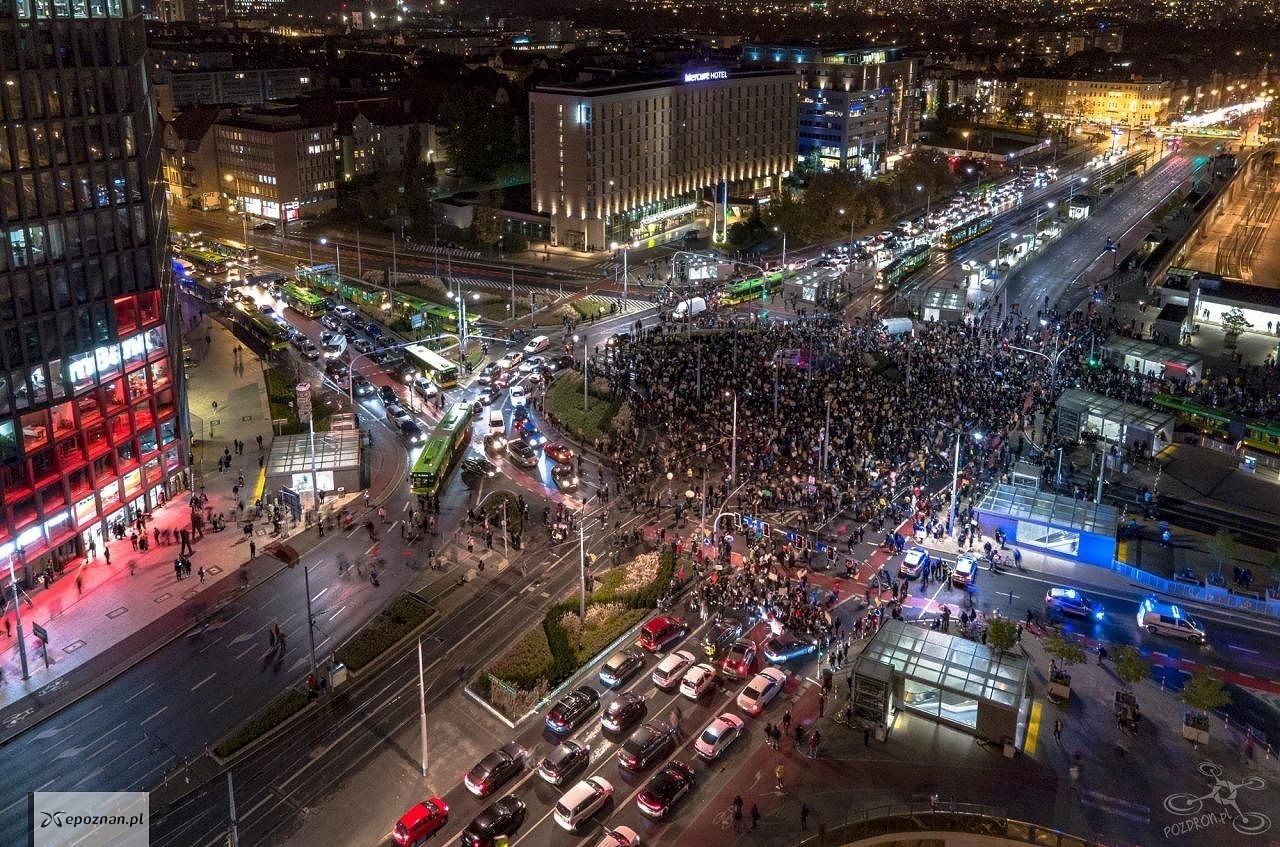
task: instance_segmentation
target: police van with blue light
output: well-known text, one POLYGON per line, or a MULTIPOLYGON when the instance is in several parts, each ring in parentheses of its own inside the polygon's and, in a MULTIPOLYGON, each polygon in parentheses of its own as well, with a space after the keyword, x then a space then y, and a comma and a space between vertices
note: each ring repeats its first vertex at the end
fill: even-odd
POLYGON ((1188 616, 1177 605, 1161 602, 1153 596, 1143 600, 1139 606, 1136 618, 1139 627, 1152 635, 1165 635, 1186 640, 1196 644, 1204 644, 1207 639, 1205 630, 1199 622, 1188 616))

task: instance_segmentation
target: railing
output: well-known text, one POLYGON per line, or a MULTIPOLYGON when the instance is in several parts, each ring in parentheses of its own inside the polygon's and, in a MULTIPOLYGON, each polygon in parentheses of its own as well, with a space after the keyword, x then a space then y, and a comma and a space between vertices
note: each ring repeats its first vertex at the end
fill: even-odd
POLYGON ((1280 600, 1265 600, 1229 592, 1224 587, 1195 585, 1170 580, 1117 561, 1112 563, 1110 568, 1136 584, 1160 594, 1206 605, 1268 617, 1280 619, 1280 600))
POLYGON ((877 807, 851 813, 840 823, 824 823, 819 833, 797 842, 797 847, 824 847, 847 844, 870 838, 920 832, 949 832, 1035 845, 1039 847, 1135 847, 1132 843, 1111 839, 1093 839, 1067 834, 1046 826, 1009 819, 1002 808, 940 799, 930 803, 896 804, 877 807))

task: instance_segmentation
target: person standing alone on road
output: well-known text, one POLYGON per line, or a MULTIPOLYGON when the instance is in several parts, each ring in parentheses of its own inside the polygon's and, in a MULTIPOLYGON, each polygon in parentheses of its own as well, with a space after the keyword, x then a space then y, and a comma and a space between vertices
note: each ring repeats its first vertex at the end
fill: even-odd
POLYGON ((780 791, 784 789, 784 767, 783 763, 779 762, 776 767, 774 772, 775 778, 775 788, 780 791))

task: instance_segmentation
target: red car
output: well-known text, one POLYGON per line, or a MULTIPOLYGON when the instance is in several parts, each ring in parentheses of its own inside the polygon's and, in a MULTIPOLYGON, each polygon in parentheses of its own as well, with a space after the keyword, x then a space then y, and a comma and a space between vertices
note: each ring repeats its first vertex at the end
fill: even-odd
POLYGON ((674 616, 660 615, 647 622, 642 628, 639 638, 639 645, 650 652, 658 652, 673 644, 685 636, 688 631, 688 625, 683 619, 674 616))
POLYGON ((442 798, 432 798, 414 805, 398 821, 393 831, 394 844, 404 847, 417 844, 447 824, 450 810, 442 798))
POLYGON ((567 464, 573 461, 575 456, 571 448, 561 442, 552 442, 543 448, 544 454, 558 463, 567 464))
POLYGON ((734 641, 721 663, 721 670, 728 678, 740 680, 745 679, 751 674, 757 651, 757 646, 753 640, 741 638, 734 641))

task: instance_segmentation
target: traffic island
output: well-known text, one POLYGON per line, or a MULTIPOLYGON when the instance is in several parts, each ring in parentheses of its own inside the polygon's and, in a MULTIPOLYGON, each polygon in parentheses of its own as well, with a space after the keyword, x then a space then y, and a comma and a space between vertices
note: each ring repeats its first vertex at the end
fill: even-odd
POLYGON ((612 436, 616 432, 625 430, 625 424, 630 418, 629 413, 623 413, 623 403, 610 394, 608 380, 592 378, 588 387, 585 409, 583 399, 583 376, 577 372, 567 372, 552 382, 545 395, 545 409, 549 420, 558 428, 583 444, 595 447, 600 439, 612 436))

